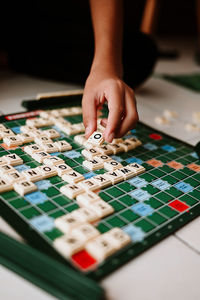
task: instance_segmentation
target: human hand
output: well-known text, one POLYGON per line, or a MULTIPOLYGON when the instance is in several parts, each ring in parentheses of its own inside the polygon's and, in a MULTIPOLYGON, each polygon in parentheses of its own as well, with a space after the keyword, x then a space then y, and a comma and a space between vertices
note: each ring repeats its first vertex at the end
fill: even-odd
POLYGON ((127 85, 117 76, 111 72, 101 71, 97 70, 91 72, 86 82, 82 101, 83 115, 83 120, 86 130, 85 135, 87 139, 96 129, 97 125, 97 112, 100 107, 107 101, 109 110, 108 119, 104 119, 100 122, 105 128, 103 135, 106 142, 112 142, 113 138, 121 137, 126 134, 129 130, 134 128, 138 120, 138 115, 136 106, 136 102, 133 90, 127 85))

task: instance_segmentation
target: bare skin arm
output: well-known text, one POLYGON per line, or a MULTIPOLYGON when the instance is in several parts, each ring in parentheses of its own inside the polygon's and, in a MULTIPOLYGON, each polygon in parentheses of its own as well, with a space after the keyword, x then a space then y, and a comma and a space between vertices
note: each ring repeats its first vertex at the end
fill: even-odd
POLYGON ((123 16, 123 0, 90 0, 91 12, 94 32, 95 46, 95 50, 94 57, 90 73, 86 81, 82 103, 84 124, 86 128, 86 138, 88 138, 96 128, 97 112, 98 107, 102 105, 107 100, 109 111, 108 119, 103 119, 103 125, 105 126, 104 137, 107 142, 111 142, 113 138, 122 136, 129 130, 133 128, 138 120, 138 116, 137 112, 135 99, 133 90, 123 82, 122 78, 123 74, 122 57, 122 48, 123 16))

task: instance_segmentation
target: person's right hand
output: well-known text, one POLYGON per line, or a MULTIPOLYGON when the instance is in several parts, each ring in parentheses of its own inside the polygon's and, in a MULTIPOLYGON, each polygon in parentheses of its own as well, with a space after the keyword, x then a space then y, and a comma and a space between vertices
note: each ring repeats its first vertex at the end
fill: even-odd
POLYGON ((96 70, 91 72, 86 82, 82 101, 83 115, 83 120, 86 130, 85 135, 87 139, 96 129, 97 125, 97 111, 100 106, 107 100, 109 110, 108 119, 103 119, 101 122, 104 127, 105 127, 104 136, 106 142, 112 142, 113 138, 121 137, 125 135, 129 130, 134 128, 138 120, 138 115, 136 106, 136 102, 133 90, 127 85, 117 76, 111 72, 111 73, 100 70, 96 70))

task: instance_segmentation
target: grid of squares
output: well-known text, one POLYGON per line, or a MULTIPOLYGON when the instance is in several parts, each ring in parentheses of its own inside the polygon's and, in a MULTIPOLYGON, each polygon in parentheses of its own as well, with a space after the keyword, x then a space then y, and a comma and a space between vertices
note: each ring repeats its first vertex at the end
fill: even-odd
MULTIPOLYGON (((179 199, 190 207, 193 207, 199 203, 200 197, 200 174, 186 167, 191 163, 200 164, 198 158, 194 155, 191 147, 187 146, 183 143, 167 137, 163 135, 161 139, 151 139, 152 129, 142 124, 138 124, 137 129, 132 131, 131 136, 135 136, 142 141, 142 145, 132 151, 113 156, 113 158, 121 162, 124 166, 135 161, 147 168, 145 173, 135 177, 135 184, 130 180, 125 181, 101 190, 99 194, 103 200, 113 206, 115 213, 105 218, 98 223, 97 227, 99 231, 103 233, 114 227, 119 227, 124 228, 130 224, 137 226, 142 229, 146 236, 156 231, 181 214, 169 206, 175 199, 179 199), (150 213, 143 216, 138 214, 134 209, 139 203, 143 203, 152 209, 150 213), (176 184, 183 181, 193 188, 186 193, 176 188, 176 184), (168 183, 168 188, 163 190, 152 184, 159 179, 168 183), (177 170, 166 164, 171 161, 175 161, 184 167, 177 170), (153 159, 162 162, 158 167, 153 166, 145 162, 153 159), (141 200, 141 198, 136 196, 136 191, 143 192, 151 196, 141 200)), ((46 196, 44 203, 36 204, 30 203, 26 201, 26 197, 22 197, 13 191, 7 192, 1 195, 2 200, 4 201, 18 214, 28 223, 36 216, 47 215, 55 219, 78 208, 75 200, 72 200, 61 194, 59 190, 62 185, 67 184, 60 177, 56 176, 42 182, 39 188, 39 192, 46 196)), ((57 154, 68 165, 78 172, 82 174, 87 178, 95 174, 102 174, 106 171, 103 169, 90 172, 81 165, 84 159, 81 155, 72 159, 63 154, 57 154)), ((23 160, 25 165, 32 168, 36 167, 40 164, 35 161, 20 148, 13 150, 6 151, 3 147, 0 147, 0 157, 9 153, 16 152, 23 160)), ((56 238, 63 234, 55 227, 52 230, 42 233, 43 237, 50 243, 56 238)), ((79 153, 84 149, 74 142, 73 136, 67 136, 62 133, 61 137, 56 140, 64 139, 72 145, 72 149, 79 153)), ((18 133, 19 127, 25 124, 25 119, 12 122, 7 122, 3 125, 18 133)), ((72 123, 78 123, 82 121, 82 116, 74 116, 65 118, 72 123)), ((46 127, 42 129, 47 129, 52 127, 46 127)))

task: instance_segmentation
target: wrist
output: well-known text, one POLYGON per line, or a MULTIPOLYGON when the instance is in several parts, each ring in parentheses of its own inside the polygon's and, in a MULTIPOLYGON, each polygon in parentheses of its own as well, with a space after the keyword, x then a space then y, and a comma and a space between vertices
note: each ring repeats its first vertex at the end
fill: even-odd
POLYGON ((123 74, 123 67, 121 59, 115 59, 112 57, 104 55, 100 55, 102 56, 95 56, 92 64, 90 73, 94 73, 99 72, 103 73, 108 74, 115 77, 122 78, 123 74))

